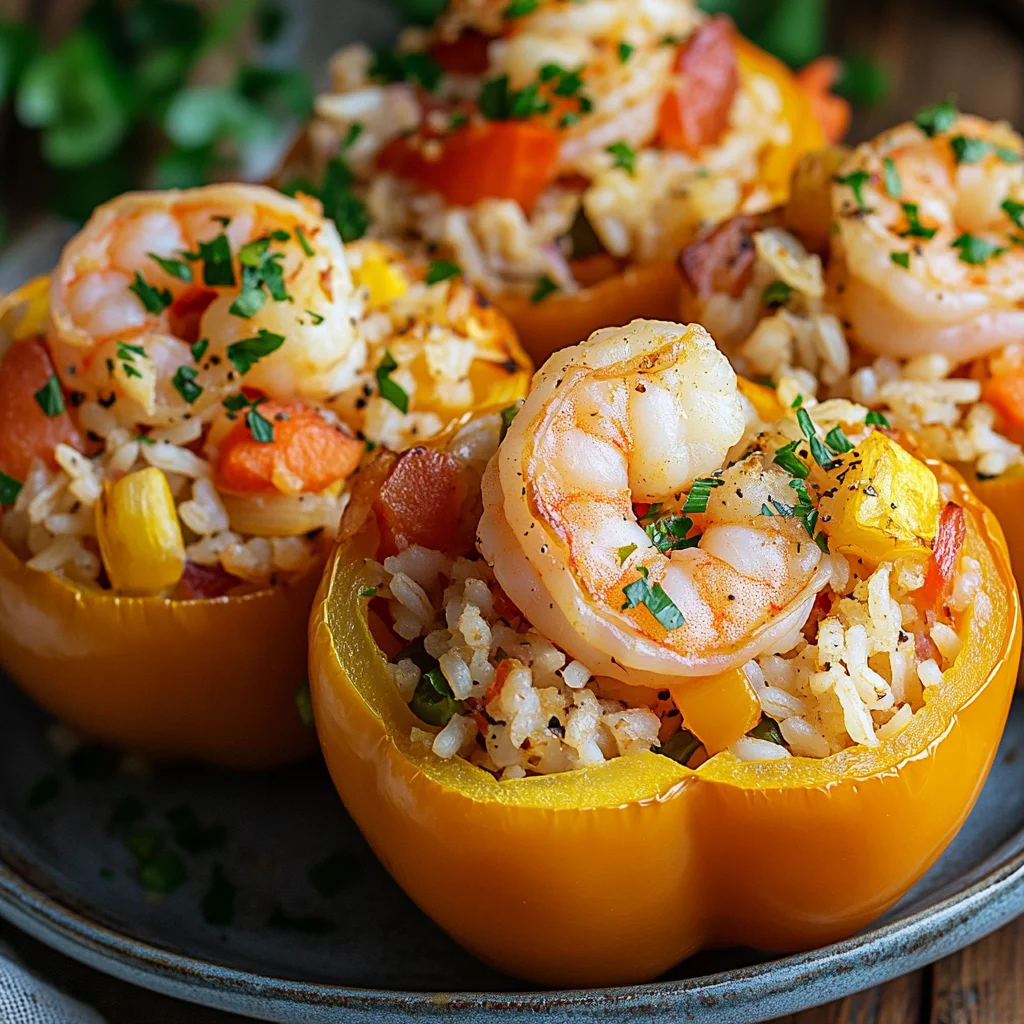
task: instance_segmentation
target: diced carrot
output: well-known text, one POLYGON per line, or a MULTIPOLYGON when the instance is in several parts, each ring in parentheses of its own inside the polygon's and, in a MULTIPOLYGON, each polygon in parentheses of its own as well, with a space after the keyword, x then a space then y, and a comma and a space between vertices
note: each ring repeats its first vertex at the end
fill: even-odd
POLYGON ((210 599, 224 596, 240 585, 241 580, 230 574, 220 566, 206 566, 188 561, 182 576, 175 588, 173 596, 178 600, 210 599))
POLYGON ((831 89, 841 77, 843 69, 842 61, 833 56, 825 56, 812 61, 797 73, 797 81, 808 97, 814 114, 828 143, 833 144, 839 143, 845 136, 849 127, 851 112, 850 104, 844 99, 831 93, 831 89))
POLYGON ((923 585, 915 594, 915 602, 921 610, 937 610, 948 597, 958 555, 965 539, 966 529, 965 513, 961 506, 948 502, 940 514, 938 529, 923 585))
POLYGON ((281 403, 268 401, 258 405, 257 413, 273 425, 273 440, 268 443, 255 440, 244 415, 220 444, 217 466, 217 483, 227 492, 248 495, 321 491, 338 481, 347 478, 358 466, 365 445, 341 427, 330 424, 314 409, 299 402, 281 403))
POLYGON ((383 148, 378 158, 378 167, 414 182, 426 190, 440 193, 450 205, 470 206, 485 198, 512 199, 529 212, 539 195, 556 178, 559 143, 558 131, 538 121, 494 121, 481 124, 470 124, 441 137, 408 136, 396 139, 383 148))
POLYGON ((680 49, 676 62, 680 80, 663 98, 659 118, 659 135, 661 143, 668 148, 682 150, 695 155, 704 147, 718 141, 726 130, 732 106, 739 84, 738 64, 734 41, 734 25, 727 16, 717 15, 707 20, 680 49))
POLYGON ((374 508, 381 534, 381 550, 384 555, 395 553, 415 544, 444 551, 451 555, 467 553, 472 547, 472 533, 466 529, 462 508, 466 497, 466 482, 461 464, 452 456, 432 448, 418 447, 402 453, 379 493, 374 508))
POLYGON ((199 340, 200 321, 207 308, 217 297, 217 291, 199 287, 195 287, 188 290, 174 300, 169 308, 169 326, 172 334, 192 345, 199 340))
POLYGON ((431 44, 428 52, 446 72, 455 74, 480 75, 488 70, 489 63, 488 48, 492 38, 472 30, 467 30, 451 41, 438 40, 431 44))
MULTIPOLYGON (((57 444, 64 443, 79 449, 83 449, 83 440, 66 410, 49 417, 36 397, 56 373, 48 348, 42 338, 36 337, 12 343, 0 364, 0 471, 23 483, 34 458, 39 458, 52 468, 56 465, 53 452, 57 444)), ((61 388, 58 393, 63 401, 66 396, 61 388)))

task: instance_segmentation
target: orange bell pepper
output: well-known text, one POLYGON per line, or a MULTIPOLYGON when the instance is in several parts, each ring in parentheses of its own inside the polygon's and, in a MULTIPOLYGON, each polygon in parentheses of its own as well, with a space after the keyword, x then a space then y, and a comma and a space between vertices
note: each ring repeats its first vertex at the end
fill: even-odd
POLYGON ((817 120, 828 143, 835 144, 841 141, 847 133, 851 117, 851 106, 844 98, 835 95, 830 91, 840 78, 843 70, 842 62, 837 57, 825 56, 813 61, 800 70, 796 77, 801 88, 805 90, 817 120))
POLYGON ((717 675, 691 678, 670 688, 673 698, 683 717, 688 729, 696 735, 710 755, 721 752, 756 726, 761 718, 761 708, 756 695, 742 669, 732 669, 717 675))
POLYGON ((424 728, 394 688, 368 623, 365 558, 377 554, 378 535, 372 518, 336 550, 323 579, 310 626, 310 678, 318 734, 334 782, 348 810, 389 871, 421 908, 462 945, 498 969, 540 984, 562 986, 624 984, 651 979, 701 948, 738 944, 777 952, 805 949, 848 937, 891 907, 940 855, 969 813, 991 764, 1008 710, 1021 651, 1020 607, 1003 535, 996 520, 950 467, 931 459, 928 464, 966 512, 965 552, 979 561, 992 612, 986 617, 966 611, 962 624, 964 648, 940 686, 903 732, 870 749, 857 746, 822 760, 795 758, 748 764, 721 752, 693 770, 652 752, 566 773, 502 781, 462 759, 442 760, 410 740, 412 727, 424 728), (604 899, 611 878, 628 888, 629 899, 604 899), (750 859, 751 843, 757 845, 756 871, 750 859))

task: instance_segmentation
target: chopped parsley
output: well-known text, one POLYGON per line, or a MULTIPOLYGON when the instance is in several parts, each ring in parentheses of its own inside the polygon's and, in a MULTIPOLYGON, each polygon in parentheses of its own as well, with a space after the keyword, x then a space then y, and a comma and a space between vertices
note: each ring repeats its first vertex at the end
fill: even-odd
POLYGON ((456 263, 446 260, 434 260, 430 264, 425 276, 425 284, 431 285, 463 275, 462 268, 456 263))
POLYGON ((971 265, 981 265, 991 258, 996 257, 1006 252, 1006 248, 997 245, 983 238, 968 233, 963 233, 952 241, 951 246, 959 250, 959 260, 971 265))
POLYGON ((227 356, 237 372, 241 375, 246 375, 259 360, 269 355, 281 347, 285 340, 284 336, 270 332, 261 328, 256 336, 248 338, 229 344, 226 351, 227 356))
POLYGON ((558 125, 561 128, 567 128, 579 123, 581 119, 579 114, 572 112, 567 112, 559 118, 558 125))
POLYGON ((617 47, 617 51, 619 62, 624 64, 628 62, 635 49, 632 45, 624 41, 620 41, 617 47))
POLYGON ((116 349, 116 358, 120 361, 122 370, 126 377, 142 378, 142 373, 134 364, 136 357, 147 358, 143 347, 118 341, 116 349))
POLYGON ((540 80, 547 83, 554 82, 553 91, 554 95, 565 98, 573 97, 578 95, 584 85, 581 70, 569 71, 554 63, 549 63, 542 66, 539 73, 540 80))
POLYGON ((625 610, 644 605, 667 631, 677 629, 684 624, 684 617, 678 608, 663 589, 660 583, 650 584, 648 579, 649 571, 646 566, 639 566, 638 570, 640 578, 624 587, 623 590, 626 600, 621 609, 625 610))
POLYGON ((501 427, 500 440, 504 440, 506 435, 521 407, 519 404, 514 404, 501 410, 501 427))
MULTIPOLYGON (((355 122, 350 125, 341 145, 342 150, 348 150, 355 142, 363 132, 363 123, 355 122)), ((297 233, 301 233, 301 228, 297 228, 297 233)), ((312 255, 312 252, 308 252, 307 255, 312 255)))
POLYGON ((403 414, 408 413, 409 403, 409 397, 406 391, 396 382, 391 377, 392 372, 399 367, 390 350, 385 350, 384 356, 375 371, 375 375, 379 394, 381 398, 389 402, 403 414))
POLYGON ((807 477, 810 471, 808 467, 797 454, 796 450, 802 442, 798 440, 793 440, 779 448, 776 452, 773 461, 792 476, 802 479, 807 477))
POLYGON ((191 283, 193 279, 192 269, 187 262, 181 260, 161 257, 157 254, 152 252, 148 252, 147 256, 159 265, 158 266, 168 274, 186 283, 191 283))
POLYGON ((241 291, 229 309, 230 314, 244 318, 250 318, 262 307, 268 294, 276 301, 290 300, 285 284, 282 264, 283 254, 279 252, 273 253, 269 251, 270 241, 290 238, 286 233, 277 234, 254 240, 241 248, 238 255, 242 274, 241 291))
POLYGON ((535 304, 542 302, 552 294, 559 290, 559 285, 546 274, 539 279, 535 288, 530 297, 530 301, 535 304))
POLYGON ((324 316, 310 309, 306 309, 305 312, 310 318, 313 326, 318 326, 324 322, 325 318, 324 316))
POLYGON ((701 741, 692 733, 682 728, 663 742, 657 750, 657 753, 667 757, 680 764, 685 766, 702 745, 701 741))
POLYGON ((865 424, 882 427, 887 429, 890 428, 890 423, 886 417, 880 412, 875 410, 869 410, 865 418, 865 424))
POLYGON ((400 53, 390 49, 382 49, 377 51, 369 72, 372 78, 389 83, 404 81, 419 85, 427 91, 432 92, 437 88, 443 75, 443 68, 429 53, 421 52, 400 53))
POLYGON ((848 452, 853 449, 853 444, 839 425, 835 425, 825 436, 825 442, 833 452, 840 454, 848 452))
POLYGON ((194 381, 198 372, 192 367, 183 365, 178 367, 172 379, 172 385, 185 401, 192 405, 200 397, 204 389, 194 381))
MULTIPOLYGON (((297 226, 295 230, 296 237, 305 255, 308 257, 314 256, 314 251, 301 226, 297 226)), ((353 125, 354 128, 359 126, 353 125)))
POLYGON ((195 258, 203 261, 203 284, 214 287, 232 287, 236 284, 229 239, 222 233, 211 240, 199 243, 197 255, 188 254, 188 258, 195 258))
POLYGON ((929 137, 948 132, 956 122, 958 115, 957 107, 950 101, 945 101, 925 108, 914 117, 914 123, 929 137))
POLYGON ((526 119, 538 114, 547 113, 551 108, 551 103, 539 95, 539 82, 531 83, 519 91, 511 91, 508 75, 502 75, 484 82, 477 100, 478 107, 483 116, 490 120, 526 119))
POLYGON ((620 565, 624 563, 637 549, 637 544, 631 543, 617 549, 620 565))
POLYGON ((0 470, 0 506, 9 506, 14 504, 23 487, 22 483, 6 473, 0 470))
POLYGON ((354 177, 347 163, 339 152, 326 165, 323 184, 318 196, 324 206, 324 212, 335 224, 343 242, 350 243, 363 237, 370 224, 370 216, 364 201, 353 191, 354 177))
POLYGON ((845 176, 836 176, 834 180, 838 183, 847 185, 852 191, 859 210, 863 211, 867 209, 863 194, 863 188, 870 181, 870 176, 868 172, 864 170, 856 170, 845 176))
POLYGON ((60 383, 56 375, 51 375, 44 386, 34 393, 34 397, 36 402, 47 417, 54 417, 65 413, 65 404, 60 383))
POLYGON ((902 193, 902 184, 895 163, 891 157, 885 157, 883 161, 883 171, 885 188, 888 195, 893 198, 899 198, 902 193))
POLYGON ((436 726, 445 726, 454 714, 461 714, 465 707, 462 701, 456 700, 449 684, 441 672, 437 660, 427 653, 420 638, 398 653, 392 660, 393 665, 405 660, 410 660, 421 670, 421 676, 409 704, 410 710, 423 721, 436 726))
POLYGON ((706 512, 708 502, 712 489, 722 485, 723 480, 715 478, 699 478, 693 481, 689 493, 682 509, 683 514, 702 514, 706 512))
POLYGON ((209 347, 209 340, 203 337, 190 347, 190 349, 193 359, 196 363, 200 362, 207 351, 209 347))
POLYGON ((957 163, 977 163, 992 153, 1000 160, 1006 163, 1019 163, 1022 159, 1022 155, 1010 148, 992 143, 985 140, 959 135, 952 138, 950 142, 957 163))
POLYGON ((145 281, 140 272, 136 271, 134 282, 128 288, 139 298, 147 312, 155 315, 160 313, 172 303, 173 299, 169 289, 159 289, 145 281))
POLYGON ((512 0, 504 9, 501 16, 506 20, 512 20, 520 18, 534 12, 538 8, 539 0, 512 0))
POLYGON ((699 544, 700 534, 692 537, 687 536, 693 525, 692 519, 685 515, 651 518, 651 510, 647 515, 640 519, 641 524, 654 545, 661 553, 695 547, 699 544))
POLYGON ((259 413, 258 406, 265 399, 260 399, 251 405, 246 415, 245 422, 254 441, 264 444, 272 444, 274 440, 274 427, 272 422, 259 413))
POLYGON ((908 224, 908 228, 900 233, 902 237, 916 237, 930 240, 937 232, 937 228, 924 227, 920 222, 918 203, 902 202, 901 207, 906 217, 908 224))
POLYGON ((1010 218, 1017 227, 1024 231, 1024 204, 1009 198, 1001 202, 1001 208, 1010 218))
POLYGON ((221 863, 214 863, 212 870, 210 883, 201 901, 201 909, 205 921, 213 927, 227 927, 233 923, 237 888, 225 876, 221 863))
POLYGON ((811 454, 815 461, 822 467, 827 467, 833 461, 833 454, 817 435, 816 429, 806 409, 801 407, 797 412, 797 420, 803 432, 809 443, 811 454))
POLYGON ((910 261, 910 252, 894 252, 890 252, 890 259, 892 263, 905 269, 909 269, 910 261))
POLYGON ((622 169, 631 176, 635 176, 637 156, 634 150, 625 141, 618 141, 606 147, 606 151, 614 158, 613 168, 622 169))
POLYGON ((769 308, 777 308, 785 305, 792 296, 794 289, 783 280, 775 280, 767 285, 762 292, 761 301, 762 305, 769 308))
POLYGON ((767 741, 779 745, 785 745, 784 740, 777 722, 769 716, 762 714, 760 721, 752 729, 748 731, 747 735, 751 737, 767 741))

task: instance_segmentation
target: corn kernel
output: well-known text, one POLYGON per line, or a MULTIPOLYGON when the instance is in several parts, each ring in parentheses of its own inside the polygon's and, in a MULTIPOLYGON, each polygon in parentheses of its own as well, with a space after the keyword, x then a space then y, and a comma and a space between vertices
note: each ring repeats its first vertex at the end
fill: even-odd
POLYGON ((369 293, 368 304, 371 309, 384 309, 407 292, 409 283, 399 264, 388 261, 385 257, 376 254, 367 256, 359 267, 352 272, 357 287, 365 287, 369 293))

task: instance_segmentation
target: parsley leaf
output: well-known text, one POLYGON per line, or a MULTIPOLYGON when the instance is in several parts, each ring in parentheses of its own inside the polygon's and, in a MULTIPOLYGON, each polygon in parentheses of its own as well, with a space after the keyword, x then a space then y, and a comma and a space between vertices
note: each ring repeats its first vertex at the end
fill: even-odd
POLYGON ((899 198, 902 193, 902 183, 897 169, 895 163, 891 157, 885 157, 883 163, 885 188, 888 195, 893 198, 899 198))
POLYGON ((546 274, 539 279, 535 288, 530 297, 530 302, 536 304, 542 302, 552 294, 559 291, 559 286, 546 274))
POLYGON ((809 444, 812 456, 818 464, 825 468, 833 461, 833 454, 819 438, 809 414, 805 408, 800 408, 797 412, 797 420, 809 444))
POLYGON ((404 414, 408 413, 409 403, 409 396, 401 386, 391 379, 391 373, 399 367, 390 350, 385 350, 384 356, 375 373, 379 393, 381 398, 389 402, 404 414))
POLYGON ((825 442, 833 452, 839 454, 848 452, 853 449, 853 444, 839 425, 835 425, 825 436, 825 442))
POLYGON ((620 41, 618 44, 617 51, 619 62, 624 63, 628 62, 635 49, 632 45, 624 41, 620 41))
POLYGON ((226 351, 227 357, 239 374, 244 375, 261 359, 269 355, 281 347, 285 340, 284 336, 270 332, 261 328, 257 336, 248 338, 229 344, 226 351))
POLYGON ((845 176, 836 176, 834 179, 837 183, 846 185, 851 188, 859 210, 863 211, 867 209, 863 194, 863 188, 870 181, 870 176, 868 172, 864 170, 857 170, 845 176))
POLYGON ((966 163, 970 164, 979 162, 992 151, 993 147, 991 143, 981 139, 957 135, 950 139, 950 145, 957 163, 966 163))
POLYGON ((902 202, 901 206, 908 222, 908 228, 900 233, 902 237, 917 237, 930 240, 937 232, 937 228, 924 227, 920 222, 918 203, 902 202))
POLYGON ((369 72, 371 77, 389 83, 405 81, 420 85, 428 92, 433 92, 439 84, 443 75, 443 68, 429 53, 421 52, 400 53, 389 48, 377 51, 369 72))
POLYGON ((6 473, 0 470, 0 506, 9 506, 14 504, 23 487, 22 483, 6 473))
POLYGON ((779 448, 776 452, 773 461, 792 476, 803 479, 809 475, 809 468, 796 453, 796 449, 802 444, 799 440, 793 440, 779 448))
POLYGON ((762 292, 761 301, 762 305, 769 308, 777 308, 785 305, 792 296, 794 289, 783 280, 775 280, 767 285, 762 292))
POLYGON ((914 117, 914 123, 929 137, 944 133, 950 130, 956 122, 958 115, 958 111, 955 105, 950 101, 945 101, 925 108, 914 117))
POLYGON ((1001 208, 1010 218, 1017 227, 1024 230, 1024 204, 1009 198, 1001 202, 1001 208))
POLYGON ((959 250, 959 260, 971 265, 980 265, 985 263, 988 259, 996 257, 1006 252, 1006 248, 998 246, 987 240, 968 233, 963 233, 952 241, 951 246, 959 250))
POLYGON ((886 417, 880 412, 875 410, 869 410, 865 417, 865 424, 870 425, 879 426, 887 429, 890 428, 890 423, 886 417))
POLYGON ((325 215, 334 221, 343 242, 348 243, 358 240, 364 236, 370 224, 370 215, 364 202, 353 190, 354 177, 346 161, 339 155, 335 155, 326 166, 323 185, 318 195, 323 205, 325 215))
POLYGON ((190 347, 190 350, 194 361, 199 363, 209 348, 209 341, 206 337, 198 341, 190 347))
POLYGON ((141 345, 134 345, 118 341, 116 349, 116 357, 121 363, 121 367, 126 377, 142 378, 142 372, 133 365, 136 357, 147 358, 145 350, 141 345))
POLYGON ((231 287, 236 285, 230 243, 226 235, 222 233, 211 240, 199 243, 197 258, 203 261, 203 284, 214 287, 231 287))
POLYGON ((894 252, 890 252, 890 259, 892 263, 905 269, 909 269, 910 261, 910 252, 894 252))
POLYGON ((503 20, 512 20, 520 18, 534 12, 538 8, 539 0, 512 0, 504 9, 502 13, 503 20))
POLYGON ((203 388, 194 382, 197 372, 193 367, 183 365, 178 367, 172 379, 172 384, 185 401, 192 405, 203 393, 203 388))
POLYGON ((682 626, 685 620, 681 612, 664 590, 660 583, 650 584, 648 578, 649 572, 646 566, 639 566, 640 578, 624 587, 623 590, 626 600, 621 609, 625 610, 644 605, 664 628, 671 631, 682 626))
POLYGON ((700 535, 692 537, 687 536, 693 525, 692 519, 685 515, 657 519, 644 523, 644 530, 656 548, 662 553, 674 550, 681 550, 698 546, 700 539, 700 535))
POLYGON ((606 151, 614 158, 613 168, 623 169, 629 176, 635 176, 637 155, 634 150, 624 141, 618 141, 606 147, 606 151))
POLYGON ((462 268, 457 264, 453 262, 445 260, 434 260, 430 265, 425 276, 425 284, 432 285, 462 275, 462 268))
POLYGON ((136 271, 134 283, 129 285, 129 289, 139 298, 147 312, 154 314, 159 314, 172 303, 173 299, 169 289, 160 290, 147 282, 142 276, 140 272, 136 271))
POLYGON ((189 264, 181 260, 162 257, 152 252, 148 252, 147 256, 155 262, 168 274, 186 283, 191 283, 193 279, 192 269, 189 264))
POLYGON ((314 256, 314 251, 305 234, 301 226, 297 226, 295 231, 296 237, 305 255, 308 257, 314 256))
POLYGON ((246 415, 245 422, 254 441, 265 444, 272 444, 274 440, 274 430, 273 423, 262 415, 257 409, 262 400, 259 400, 252 405, 246 415))
POLYGON ((44 386, 34 393, 34 399, 47 417, 55 417, 65 412, 65 404, 60 383, 56 375, 51 375, 44 386))
POLYGON ((620 565, 624 563, 637 548, 636 543, 631 543, 617 549, 620 565))

